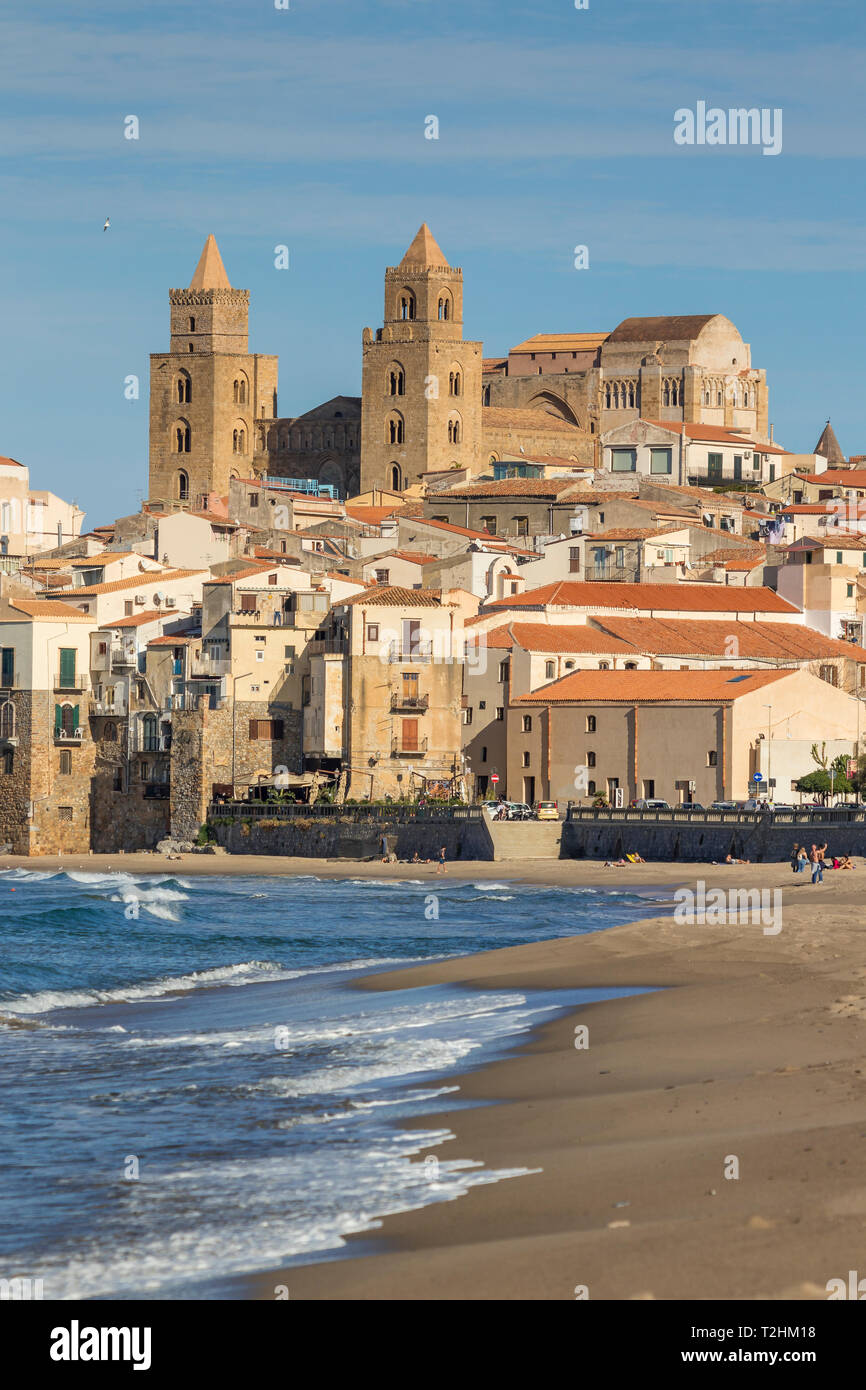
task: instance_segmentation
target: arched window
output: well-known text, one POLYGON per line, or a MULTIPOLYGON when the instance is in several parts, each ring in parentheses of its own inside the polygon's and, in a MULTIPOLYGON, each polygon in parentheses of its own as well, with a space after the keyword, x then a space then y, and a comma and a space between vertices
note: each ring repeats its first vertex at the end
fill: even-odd
POLYGON ((181 468, 177 475, 177 494, 178 500, 183 501, 189 500, 189 478, 187 472, 181 468))
POLYGON ((235 379, 233 383, 233 397, 234 403, 239 403, 239 399, 240 383, 238 379, 235 379))
POLYGON ((670 384, 666 382, 664 386, 663 395, 663 406, 671 406, 671 395, 670 384))
POLYGON ((142 720, 142 751, 150 752, 157 751, 158 747, 158 743, 157 720, 155 714, 146 714, 142 720))
POLYGON ((15 709, 11 700, 7 700, 0 708, 0 738, 5 739, 14 737, 15 733, 15 709))
POLYGON ((461 372, 456 369, 450 372, 449 377, 449 394, 458 398, 462 393, 461 372))
POLYGON ((749 392, 747 388, 745 388, 743 394, 743 404, 744 408, 749 408, 749 392))
POLYGON ((635 389, 633 383, 629 383, 628 390, 628 404, 630 408, 634 408, 635 404, 635 389))
POLYGON ((178 453, 189 453, 191 450, 191 432, 189 424, 182 420, 175 428, 175 451, 178 453))
POLYGON ((610 409, 612 405, 612 390, 610 384, 605 384, 605 408, 610 409))
POLYGON ((491 397, 491 387, 488 385, 484 387, 483 405, 489 406, 491 397))
POLYGON ((399 306, 399 316, 402 321, 413 321, 416 316, 416 303, 414 295, 410 289, 405 289, 400 293, 399 306))
POLYGON ((189 332, 196 332, 196 320, 194 316, 190 316, 189 321, 189 332))
POLYGON ((440 296, 438 303, 438 319, 441 321, 447 321, 451 318, 450 307, 450 299, 446 296, 440 296))
POLYGON ((76 717, 77 711, 70 703, 64 703, 61 708, 61 722, 60 727, 63 732, 71 735, 75 730, 77 723, 76 717))
POLYGON ((613 403, 614 409, 619 409, 619 384, 615 383, 613 387, 613 403))
POLYGON ((240 454, 245 454, 246 450, 246 433, 244 427, 237 427, 233 430, 232 441, 233 453, 240 454))
POLYGON ((247 384, 246 380, 242 378, 240 381, 240 388, 239 403, 245 404, 247 399, 247 384))
POLYGON ((191 380, 187 372, 182 371, 179 376, 176 383, 178 403, 188 403, 191 399, 191 380))
POLYGON ((395 413, 390 416, 387 423, 387 442, 391 444, 400 444, 404 443, 404 422, 401 415, 395 413))
POLYGON ((392 463, 390 469, 391 491, 401 491, 403 486, 402 481, 402 471, 398 463, 392 463))
POLYGON ((401 396, 405 394, 405 380, 403 368, 398 364, 392 364, 388 372, 388 394, 392 396, 401 396))
POLYGON ((462 434, 461 422, 459 417, 454 417, 448 421, 448 442, 454 444, 461 442, 462 434))
POLYGON ((117 725, 111 721, 107 721, 104 727, 104 740, 112 743, 117 741, 117 725))

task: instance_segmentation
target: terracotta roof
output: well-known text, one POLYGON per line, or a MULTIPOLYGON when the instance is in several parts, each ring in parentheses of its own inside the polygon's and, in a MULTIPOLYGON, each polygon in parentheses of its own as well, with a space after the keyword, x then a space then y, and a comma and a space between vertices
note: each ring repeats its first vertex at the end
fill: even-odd
POLYGON ((231 287, 214 235, 209 233, 205 243, 188 289, 209 289, 222 288, 227 289, 231 287))
POLYGON ((525 496, 557 497, 561 493, 577 490, 581 488, 581 480, 577 478, 517 478, 487 482, 480 482, 443 491, 426 500, 428 505, 433 505, 442 500, 473 500, 477 498, 494 497, 525 496))
MULTIPOLYGON (((648 528, 618 528, 592 533, 583 533, 583 538, 592 542, 603 541, 634 540, 649 540, 682 531, 686 527, 678 525, 669 525, 664 527, 648 528)), ((689 517, 690 522, 695 518, 689 517)))
POLYGON ((91 597, 131 588, 141 588, 153 583, 169 583, 189 577, 204 574, 208 574, 208 570, 195 570, 173 569, 175 570, 148 571, 126 578, 95 585, 67 589, 63 591, 71 602, 83 597, 91 597))
POLYGON ((481 416, 482 430, 486 428, 513 428, 519 430, 562 433, 579 438, 583 438, 583 432, 576 426, 558 417, 539 409, 511 407, 482 406, 481 416))
MULTIPOLYGON (((694 512, 683 512, 673 505, 669 506, 663 503, 651 501, 643 498, 636 497, 627 499, 630 505, 649 512, 656 516, 673 517, 681 518, 684 524, 699 525, 699 519, 694 512)), ((575 498, 575 501, 580 501, 580 498, 575 498)))
POLYGON ((546 353, 563 351, 594 352, 611 336, 606 332, 588 332, 571 334, 537 334, 510 348, 510 355, 535 352, 546 353))
POLYGON ((491 647, 512 647, 514 643, 526 650, 543 653, 563 653, 570 654, 591 653, 636 655, 634 645, 587 625, 567 625, 524 622, 515 621, 493 629, 479 635, 479 644, 491 647))
POLYGON ((79 620, 92 623, 94 619, 92 615, 85 614, 66 603, 55 600, 29 600, 10 597, 9 602, 12 607, 35 619, 46 619, 79 620))
MULTIPOLYGON (((807 504, 798 504, 784 505, 778 515, 783 517, 789 514, 802 515, 825 515, 830 516, 835 514, 831 500, 825 500, 824 502, 807 504)), ((862 514, 866 514, 866 503, 864 503, 862 514)), ((838 503, 839 499, 833 499, 838 503)), ((860 514, 860 508, 857 513, 860 514)))
POLYGON ((170 612, 157 609, 151 609, 135 615, 130 615, 102 625, 107 629, 112 628, 135 628, 160 619, 169 617, 173 619, 185 615, 179 614, 174 608, 170 612))
POLYGON ((819 487, 826 485, 837 485, 855 488, 866 488, 866 470, 856 469, 829 468, 822 473, 807 475, 805 480, 819 487))
POLYGON ((389 558, 395 558, 419 565, 435 562, 439 557, 428 553, 404 550, 392 550, 382 555, 371 557, 366 563, 374 563, 389 558))
POLYGON ((6 466, 25 467, 20 462, 9 457, 4 456, 0 456, 0 466, 6 466))
POLYGON ((149 640, 146 646, 172 646, 185 645, 195 641, 201 640, 201 634, 174 633, 176 634, 162 634, 149 640))
POLYGON ((339 600, 340 605, 353 605, 358 604, 397 607, 441 607, 441 589, 409 589, 401 586, 379 585, 368 589, 363 593, 339 600))
POLYGON ((690 703, 729 703, 745 695, 754 693, 792 674, 794 668, 771 671, 649 671, 645 670, 577 671, 533 693, 519 697, 512 703, 539 705, 579 702, 607 702, 631 704, 637 702, 690 703))
POLYGON ((106 550, 93 557, 81 557, 62 562, 72 568, 99 568, 116 561, 132 558, 140 559, 149 557, 142 557, 138 552, 128 551, 115 552, 106 550))
POLYGON ((675 496, 679 495, 691 499, 703 506, 710 505, 733 511, 743 511, 743 503, 737 501, 731 497, 714 493, 707 488, 681 484, 665 483, 659 485, 665 492, 675 496))
POLYGON ((507 357, 501 357, 497 358, 482 358, 482 372, 500 369, 507 364, 507 357))
POLYGON ((199 511, 191 511, 189 514, 198 518, 203 519, 209 522, 213 525, 238 529, 239 524, 228 517, 208 510, 201 510, 199 511))
POLYGON ((739 624, 733 634, 718 622, 689 619, 667 619, 615 616, 594 616, 593 624, 647 655, 778 660, 810 660, 837 656, 866 661, 866 652, 855 646, 826 636, 816 630, 799 625, 759 621, 739 624), (736 647, 731 651, 731 636, 736 638, 736 647))
POLYGON ((345 506, 346 515, 353 520, 375 526, 393 515, 402 513, 403 507, 399 504, 386 506, 350 505, 345 506))
POLYGON ((609 607, 648 610, 728 612, 771 612, 799 614, 800 610, 766 587, 744 588, 694 582, 680 584, 628 583, 597 581, 576 581, 560 580, 523 593, 489 602, 482 611, 488 613, 502 608, 575 607, 594 609, 609 607))
MULTIPOLYGON (((685 424, 686 438, 698 442, 718 442, 750 449, 755 452, 788 455, 788 451, 773 443, 758 443, 744 431, 717 426, 688 422, 685 424)), ((646 419, 645 422, 677 434, 683 434, 684 423, 646 419)))
POLYGON ((400 262, 400 266, 442 267, 447 268, 449 264, 425 221, 421 226, 400 262))
POLYGON ((779 549, 790 551, 822 549, 823 550, 854 550, 866 553, 866 535, 849 534, 844 532, 818 537, 803 537, 785 546, 780 546, 779 549))
POLYGON ((719 315, 713 314, 703 315, 644 317, 632 317, 621 322, 609 336, 608 341, 613 342, 689 341, 696 338, 707 324, 719 315))

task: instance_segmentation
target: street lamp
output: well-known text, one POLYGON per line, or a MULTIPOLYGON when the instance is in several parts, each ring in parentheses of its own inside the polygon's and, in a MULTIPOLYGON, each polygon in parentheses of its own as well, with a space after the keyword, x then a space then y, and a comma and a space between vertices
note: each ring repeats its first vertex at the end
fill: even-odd
POLYGON ((767 743, 768 754, 767 761, 767 778, 768 798, 771 791, 771 777, 772 767, 771 763, 772 745, 772 734, 771 729, 772 707, 771 703, 764 706, 768 709, 768 720, 767 743))
POLYGON ((245 673, 233 678, 232 687, 232 800, 235 800, 235 774, 236 752, 236 709, 237 701, 235 697, 238 682, 249 677, 255 673, 245 673))

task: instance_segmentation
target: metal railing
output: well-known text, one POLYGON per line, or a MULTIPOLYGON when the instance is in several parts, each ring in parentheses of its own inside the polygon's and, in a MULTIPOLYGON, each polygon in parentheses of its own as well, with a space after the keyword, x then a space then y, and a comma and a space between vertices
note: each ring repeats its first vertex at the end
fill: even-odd
POLYGON ((417 740, 410 746, 405 745, 400 735, 394 735, 392 739, 392 756, 407 757, 420 757, 426 754, 428 746, 428 740, 426 736, 417 740))
POLYGON ((603 807, 585 807, 569 804, 565 820, 609 822, 648 823, 683 823, 747 825, 767 824, 806 824, 866 822, 866 808, 850 806, 796 808, 792 811, 771 810, 763 811, 728 810, 724 811, 702 810, 680 807, 669 810, 603 807))
POLYGON ((391 711, 402 710, 427 710, 429 705, 429 697, 428 693, 420 694, 403 694, 399 692, 391 692, 390 705, 391 711))
POLYGON ((385 657, 389 663, 400 662, 410 663, 415 662, 429 662, 432 654, 432 642, 427 641, 405 648, 400 643, 392 642, 385 650, 385 657))
POLYGON ((208 808, 208 820, 230 817, 236 819, 350 819, 356 821, 381 821, 482 820, 484 811, 480 805, 439 806, 396 803, 389 805, 347 805, 331 803, 278 803, 233 801, 211 803, 208 808))

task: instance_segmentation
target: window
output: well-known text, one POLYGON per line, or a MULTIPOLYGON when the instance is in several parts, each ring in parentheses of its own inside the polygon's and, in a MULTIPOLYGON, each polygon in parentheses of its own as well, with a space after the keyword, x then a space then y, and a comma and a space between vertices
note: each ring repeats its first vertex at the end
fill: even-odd
POLYGON ((191 450, 191 433, 189 424, 181 423, 175 427, 175 451, 178 453, 189 453, 191 450))
POLYGON ((522 756, 522 767, 530 767, 530 755, 529 751, 523 751, 522 756))
POLYGON ((398 415, 393 415, 389 417, 387 424, 387 441, 391 444, 402 444, 404 441, 404 422, 402 417, 398 415))
POLYGON ((392 463, 390 470, 391 491, 401 491, 403 486, 402 481, 402 471, 398 463, 392 463))
MULTIPOLYGON (((189 477, 185 470, 179 470, 177 476, 177 497, 179 501, 189 501, 189 477)), ((128 609, 131 613, 132 608, 128 609)))
POLYGON ((597 790, 596 783, 594 780, 589 780, 587 786, 587 791, 588 795, 593 796, 595 795, 597 790))
POLYGON ((837 550, 836 555, 836 563, 840 565, 843 563, 843 553, 837 550))
POLYGON ((481 762, 487 762, 487 746, 482 746, 481 751, 481 762))
POLYGON ((14 751, 10 749, 4 751, 0 757, 0 766, 4 775, 12 775, 14 770, 14 751))
POLYGON ((176 387, 177 391, 177 402, 182 404, 190 402, 191 398, 191 380, 188 374, 184 370, 177 379, 176 387))
POLYGON ((464 725, 471 725, 473 713, 472 707, 468 707, 463 710, 463 721, 464 725))
POLYGON ((545 662, 545 679, 553 679, 555 675, 555 663, 552 659, 545 662))
POLYGON ((588 751, 586 754, 587 767, 596 767, 596 753, 593 751, 588 751))
POLYGON ((600 661, 598 664, 598 670, 610 670, 610 663, 606 661, 600 661))
POLYGON ((281 740, 283 736, 283 721, 278 719, 249 719, 249 741, 274 740, 281 740))
POLYGON ((504 720, 504 707, 496 707, 496 720, 500 721, 504 720))
POLYGON ((248 496, 248 504, 250 508, 259 508, 259 493, 250 493, 248 496))
POLYGON ((73 819, 73 808, 70 806, 58 806, 58 820, 71 822, 73 819))
POLYGON ((615 548, 615 566, 618 568, 624 568, 624 547, 619 546, 615 548))
POLYGON ((257 595, 253 593, 242 593, 240 596, 240 611, 243 613, 253 612, 257 611, 258 603, 257 595))
POLYGON ((636 472, 636 449, 613 448, 611 452, 611 471, 616 472, 636 472))
POLYGON ((255 658, 256 662, 264 662, 265 652, 262 648, 255 651, 255 658))
POLYGON ((139 777, 142 782, 147 782, 150 778, 150 764, 147 760, 141 762, 139 770, 139 777))
POLYGON ((500 683, 504 683, 508 680, 509 674, 509 660, 505 659, 499 665, 498 679, 500 683))
POLYGON ((375 576, 377 584, 388 585, 389 581, 389 575, 390 573, 388 569, 375 569, 375 576))
POLYGON ((415 319, 415 298, 411 291, 405 289, 400 296, 399 305, 399 316, 402 321, 411 321, 415 319))
POLYGON ((72 771, 72 757, 71 752, 67 749, 61 749, 59 757, 59 771, 60 775, 71 775, 72 771))
POLYGON ((451 419, 448 423, 448 442, 454 444, 461 442, 462 437, 461 424, 460 419, 451 419))
POLYGON ((190 316, 189 321, 189 332, 195 332, 196 326, 196 320, 194 316, 190 316))
POLYGON ((522 718, 522 728, 523 732, 531 732, 532 728, 532 720, 531 716, 525 715, 522 718))
POLYGON ((15 736, 15 709, 10 699, 8 700, 0 707, 0 738, 7 739, 15 736))
POLYGON ((403 368, 394 365, 389 371, 387 380, 388 388, 388 394, 395 396, 401 396, 405 394, 405 378, 403 368))
POLYGON ((847 598, 852 598, 854 594, 854 587, 853 583, 847 583, 846 588, 847 598))
POLYGON ((2 650, 2 675, 0 675, 0 684, 2 688, 9 689, 14 685, 14 671, 15 649, 11 647, 4 647, 2 650))
POLYGON ((488 534, 495 536, 497 533, 497 522, 495 516, 485 516, 481 518, 482 529, 487 531, 488 534))
POLYGON ((708 453, 708 475, 709 479, 721 479, 723 475, 723 455, 719 453, 708 453))
POLYGON ((735 480, 740 480, 742 477, 742 471, 743 457, 740 455, 734 455, 734 471, 733 475, 735 480))
POLYGON ((596 717, 589 714, 586 718, 586 732, 595 732, 597 727, 596 717))
POLYGON ((580 560, 581 552, 579 546, 569 547, 569 573, 579 573, 581 567, 580 560))
POLYGON ((707 755, 707 767, 716 767, 718 764, 718 755, 717 750, 708 750, 707 755))
POLYGON ((634 670, 638 669, 636 662, 632 661, 626 661, 624 669, 629 670, 634 670))
POLYGON ((527 537, 529 533, 529 521, 528 516, 516 516, 514 519, 516 527, 516 533, 518 537, 527 537))
POLYGON ((650 448, 650 474, 671 474, 672 470, 672 450, 669 448, 650 448))
MULTIPOLYGON (((479 710, 486 710, 486 700, 479 700, 479 710)), ((866 668, 864 668, 864 677, 866 677, 866 668)))
POLYGON ((371 642, 375 642, 379 640, 379 623, 367 623, 367 640, 371 642))

